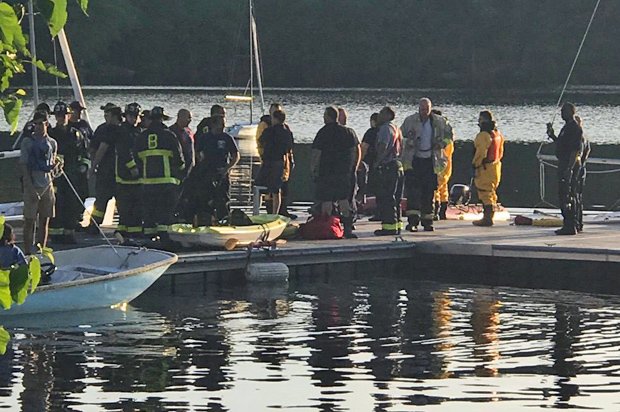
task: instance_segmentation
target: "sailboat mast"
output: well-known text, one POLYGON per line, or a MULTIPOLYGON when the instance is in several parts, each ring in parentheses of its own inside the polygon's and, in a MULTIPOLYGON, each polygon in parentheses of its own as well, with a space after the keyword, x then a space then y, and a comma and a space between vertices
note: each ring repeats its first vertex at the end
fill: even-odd
MULTIPOLYGON (((66 34, 64 29, 61 29, 58 35, 58 38, 64 59, 66 68, 69 76, 74 94, 74 99, 79 102, 83 107, 87 107, 83 95, 81 86, 76 68, 74 63, 66 34)), ((87 109, 85 112, 87 121, 90 125, 90 121, 87 109)))
POLYGON ((34 11, 33 0, 29 0, 28 3, 29 27, 30 37, 30 49, 32 61, 32 82, 34 102, 34 107, 37 107, 39 103, 38 70, 36 64, 37 57, 36 50, 35 29, 34 22, 34 11))
POLYGON ((250 54, 249 52, 250 75, 250 98, 251 96, 250 105, 250 125, 253 121, 253 98, 254 96, 253 91, 254 69, 254 51, 253 33, 252 29, 253 25, 253 1, 249 0, 249 28, 250 32, 249 39, 249 46, 250 54))
POLYGON ((263 91, 262 78, 262 74, 260 60, 258 42, 258 36, 257 32, 256 21, 252 13, 252 35, 253 41, 254 57, 256 70, 256 74, 260 98, 261 108, 261 114, 265 114, 265 109, 263 91))

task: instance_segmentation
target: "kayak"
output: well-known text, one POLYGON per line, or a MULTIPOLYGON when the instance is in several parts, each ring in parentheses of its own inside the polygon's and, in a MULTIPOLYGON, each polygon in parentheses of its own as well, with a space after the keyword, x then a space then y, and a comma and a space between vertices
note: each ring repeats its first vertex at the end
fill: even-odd
POLYGON ((250 216, 249 217, 253 224, 241 226, 210 226, 194 227, 190 224, 178 224, 172 225, 168 232, 170 239, 180 243, 185 247, 199 246, 215 248, 223 248, 229 250, 239 246, 246 246, 259 240, 268 241, 272 241, 281 236, 284 230, 290 221, 290 219, 284 216, 269 214, 250 216))
POLYGON ((110 246, 95 246, 54 252, 56 269, 51 275, 48 282, 39 285, 35 291, 20 305, 13 304, 9 310, 0 311, 0 316, 25 314, 59 312, 109 307, 129 302, 141 294, 157 280, 178 259, 175 254, 163 251, 140 248, 116 246, 114 251, 110 246))

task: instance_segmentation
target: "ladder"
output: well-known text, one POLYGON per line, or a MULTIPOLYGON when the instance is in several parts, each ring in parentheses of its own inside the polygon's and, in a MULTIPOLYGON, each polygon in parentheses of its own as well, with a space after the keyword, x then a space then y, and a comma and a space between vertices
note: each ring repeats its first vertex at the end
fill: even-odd
POLYGON ((259 162, 252 156, 241 156, 240 160, 230 171, 230 188, 229 192, 230 198, 230 204, 231 208, 243 210, 245 212, 251 212, 254 198, 253 191, 253 169, 259 162))

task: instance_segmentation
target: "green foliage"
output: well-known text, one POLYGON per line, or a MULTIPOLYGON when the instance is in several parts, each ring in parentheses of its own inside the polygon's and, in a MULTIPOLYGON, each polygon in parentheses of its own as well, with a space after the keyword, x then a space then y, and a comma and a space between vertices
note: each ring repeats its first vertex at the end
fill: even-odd
POLYGON ((68 17, 67 8, 67 0, 38 0, 37 4, 41 12, 46 19, 52 37, 55 37, 65 25, 68 17))
POLYGON ((0 108, 2 108, 7 122, 11 127, 11 132, 13 132, 17 129, 19 112, 22 106, 22 100, 18 97, 17 93, 9 94, 4 96, 0 95, 0 108))
POLYGON ((6 353, 6 349, 9 341, 10 341, 10 334, 4 328, 0 326, 0 355, 4 355, 6 353))
POLYGON ((41 279, 41 267, 39 259, 33 256, 27 265, 15 266, 8 270, 0 270, 0 306, 5 309, 10 309, 14 303, 20 305, 26 300, 28 294, 35 291, 41 279))

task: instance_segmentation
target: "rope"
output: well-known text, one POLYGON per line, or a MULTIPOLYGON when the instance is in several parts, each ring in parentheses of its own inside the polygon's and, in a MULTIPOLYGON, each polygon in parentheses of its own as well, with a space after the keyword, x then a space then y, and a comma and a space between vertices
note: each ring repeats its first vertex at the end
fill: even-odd
MULTIPOLYGON (((91 213, 90 218, 95 225, 102 236, 105 240, 107 244, 111 247, 115 254, 121 259, 122 258, 115 247, 112 244, 107 236, 106 236, 101 228, 94 219, 91 213)), ((82 205, 84 205, 82 200, 74 186, 64 171, 60 172, 73 192, 82 205)))

